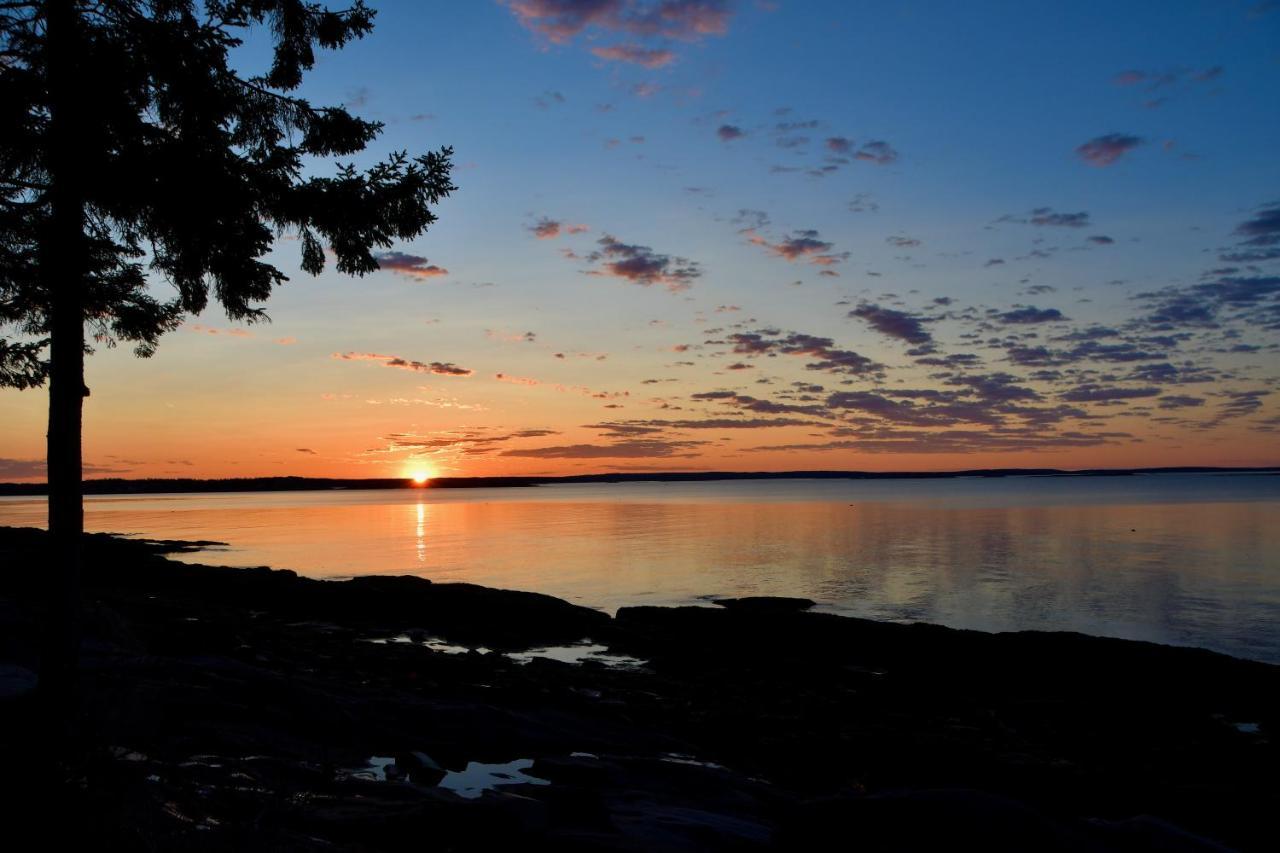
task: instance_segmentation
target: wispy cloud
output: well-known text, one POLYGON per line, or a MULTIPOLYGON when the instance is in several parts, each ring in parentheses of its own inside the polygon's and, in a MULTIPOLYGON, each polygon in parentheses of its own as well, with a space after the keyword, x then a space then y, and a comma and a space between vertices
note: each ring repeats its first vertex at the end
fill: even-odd
POLYGON ((673 51, 664 49, 647 48, 634 44, 621 44, 609 46, 599 46, 591 49, 591 53, 601 59, 639 65, 651 69, 661 68, 675 61, 676 55, 673 51))
POLYGON ((474 371, 470 369, 460 367, 452 363, 435 361, 425 362, 407 359, 399 356, 362 352, 334 352, 331 357, 335 359, 350 361, 367 361, 381 363, 383 366, 444 376, 456 376, 460 377, 471 376, 474 371))

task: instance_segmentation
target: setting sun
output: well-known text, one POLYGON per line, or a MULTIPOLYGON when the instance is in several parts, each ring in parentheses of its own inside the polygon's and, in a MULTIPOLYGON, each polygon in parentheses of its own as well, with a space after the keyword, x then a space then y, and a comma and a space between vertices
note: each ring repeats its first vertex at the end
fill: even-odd
POLYGON ((410 477, 416 485, 425 485, 431 478, 430 471, 419 469, 411 472, 410 477))

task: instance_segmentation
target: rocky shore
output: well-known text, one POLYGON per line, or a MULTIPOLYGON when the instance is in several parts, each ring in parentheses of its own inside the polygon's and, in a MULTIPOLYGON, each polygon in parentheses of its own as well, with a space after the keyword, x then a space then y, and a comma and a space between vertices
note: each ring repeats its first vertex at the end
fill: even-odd
POLYGON ((86 537, 86 627, 80 721, 72 749, 50 747, 32 683, 38 661, 46 535, 33 529, 0 528, 0 810, 10 810, 7 835, 34 830, 44 845, 147 850, 493 850, 497 849, 616 850, 890 850, 1185 851, 1274 849, 1280 803, 1280 668, 1205 651, 1061 633, 986 633, 868 621, 808 612, 808 601, 744 598, 699 608, 624 608, 614 617, 542 595, 396 576, 322 583, 286 571, 187 565, 164 557, 184 545, 86 537))

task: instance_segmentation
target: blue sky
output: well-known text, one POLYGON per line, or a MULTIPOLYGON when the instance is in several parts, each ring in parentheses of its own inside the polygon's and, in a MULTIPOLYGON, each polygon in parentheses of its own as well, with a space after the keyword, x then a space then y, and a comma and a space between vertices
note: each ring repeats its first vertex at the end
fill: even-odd
MULTIPOLYGON (((328 270, 314 281, 297 270, 296 245, 284 238, 272 257, 293 278, 267 306, 273 325, 236 330, 215 313, 193 319, 144 364, 116 350, 94 356, 87 447, 96 471, 130 474, 385 474, 420 468, 437 473, 551 473, 614 468, 960 468, 987 465, 1275 464, 1280 298, 1280 3, 891 3, 686 0, 479 0, 463 3, 379 2, 375 33, 320 62, 302 89, 316 104, 339 103, 387 127, 358 164, 401 150, 454 146, 458 188, 427 235, 391 249, 382 271, 355 282, 328 270), (431 363, 457 366, 466 373, 432 373, 431 363)), ((15 426, 0 445, 9 477, 38 476, 43 395, 0 390, 0 413, 15 426)), ((263 46, 251 40, 239 58, 251 68, 263 46)))

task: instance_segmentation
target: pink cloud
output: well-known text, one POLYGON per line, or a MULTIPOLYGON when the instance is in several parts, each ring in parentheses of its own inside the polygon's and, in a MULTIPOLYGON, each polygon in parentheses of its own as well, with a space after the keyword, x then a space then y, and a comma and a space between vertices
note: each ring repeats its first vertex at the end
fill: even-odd
POLYGON ((593 55, 604 60, 630 63, 653 69, 660 68, 670 64, 676 59, 675 53, 669 50, 645 48, 635 44, 619 44, 621 45, 594 47, 591 51, 593 55))
POLYGON ((380 267, 405 276, 424 279, 434 277, 447 275, 449 270, 429 262, 427 258, 406 253, 393 251, 380 253, 374 256, 380 267))

